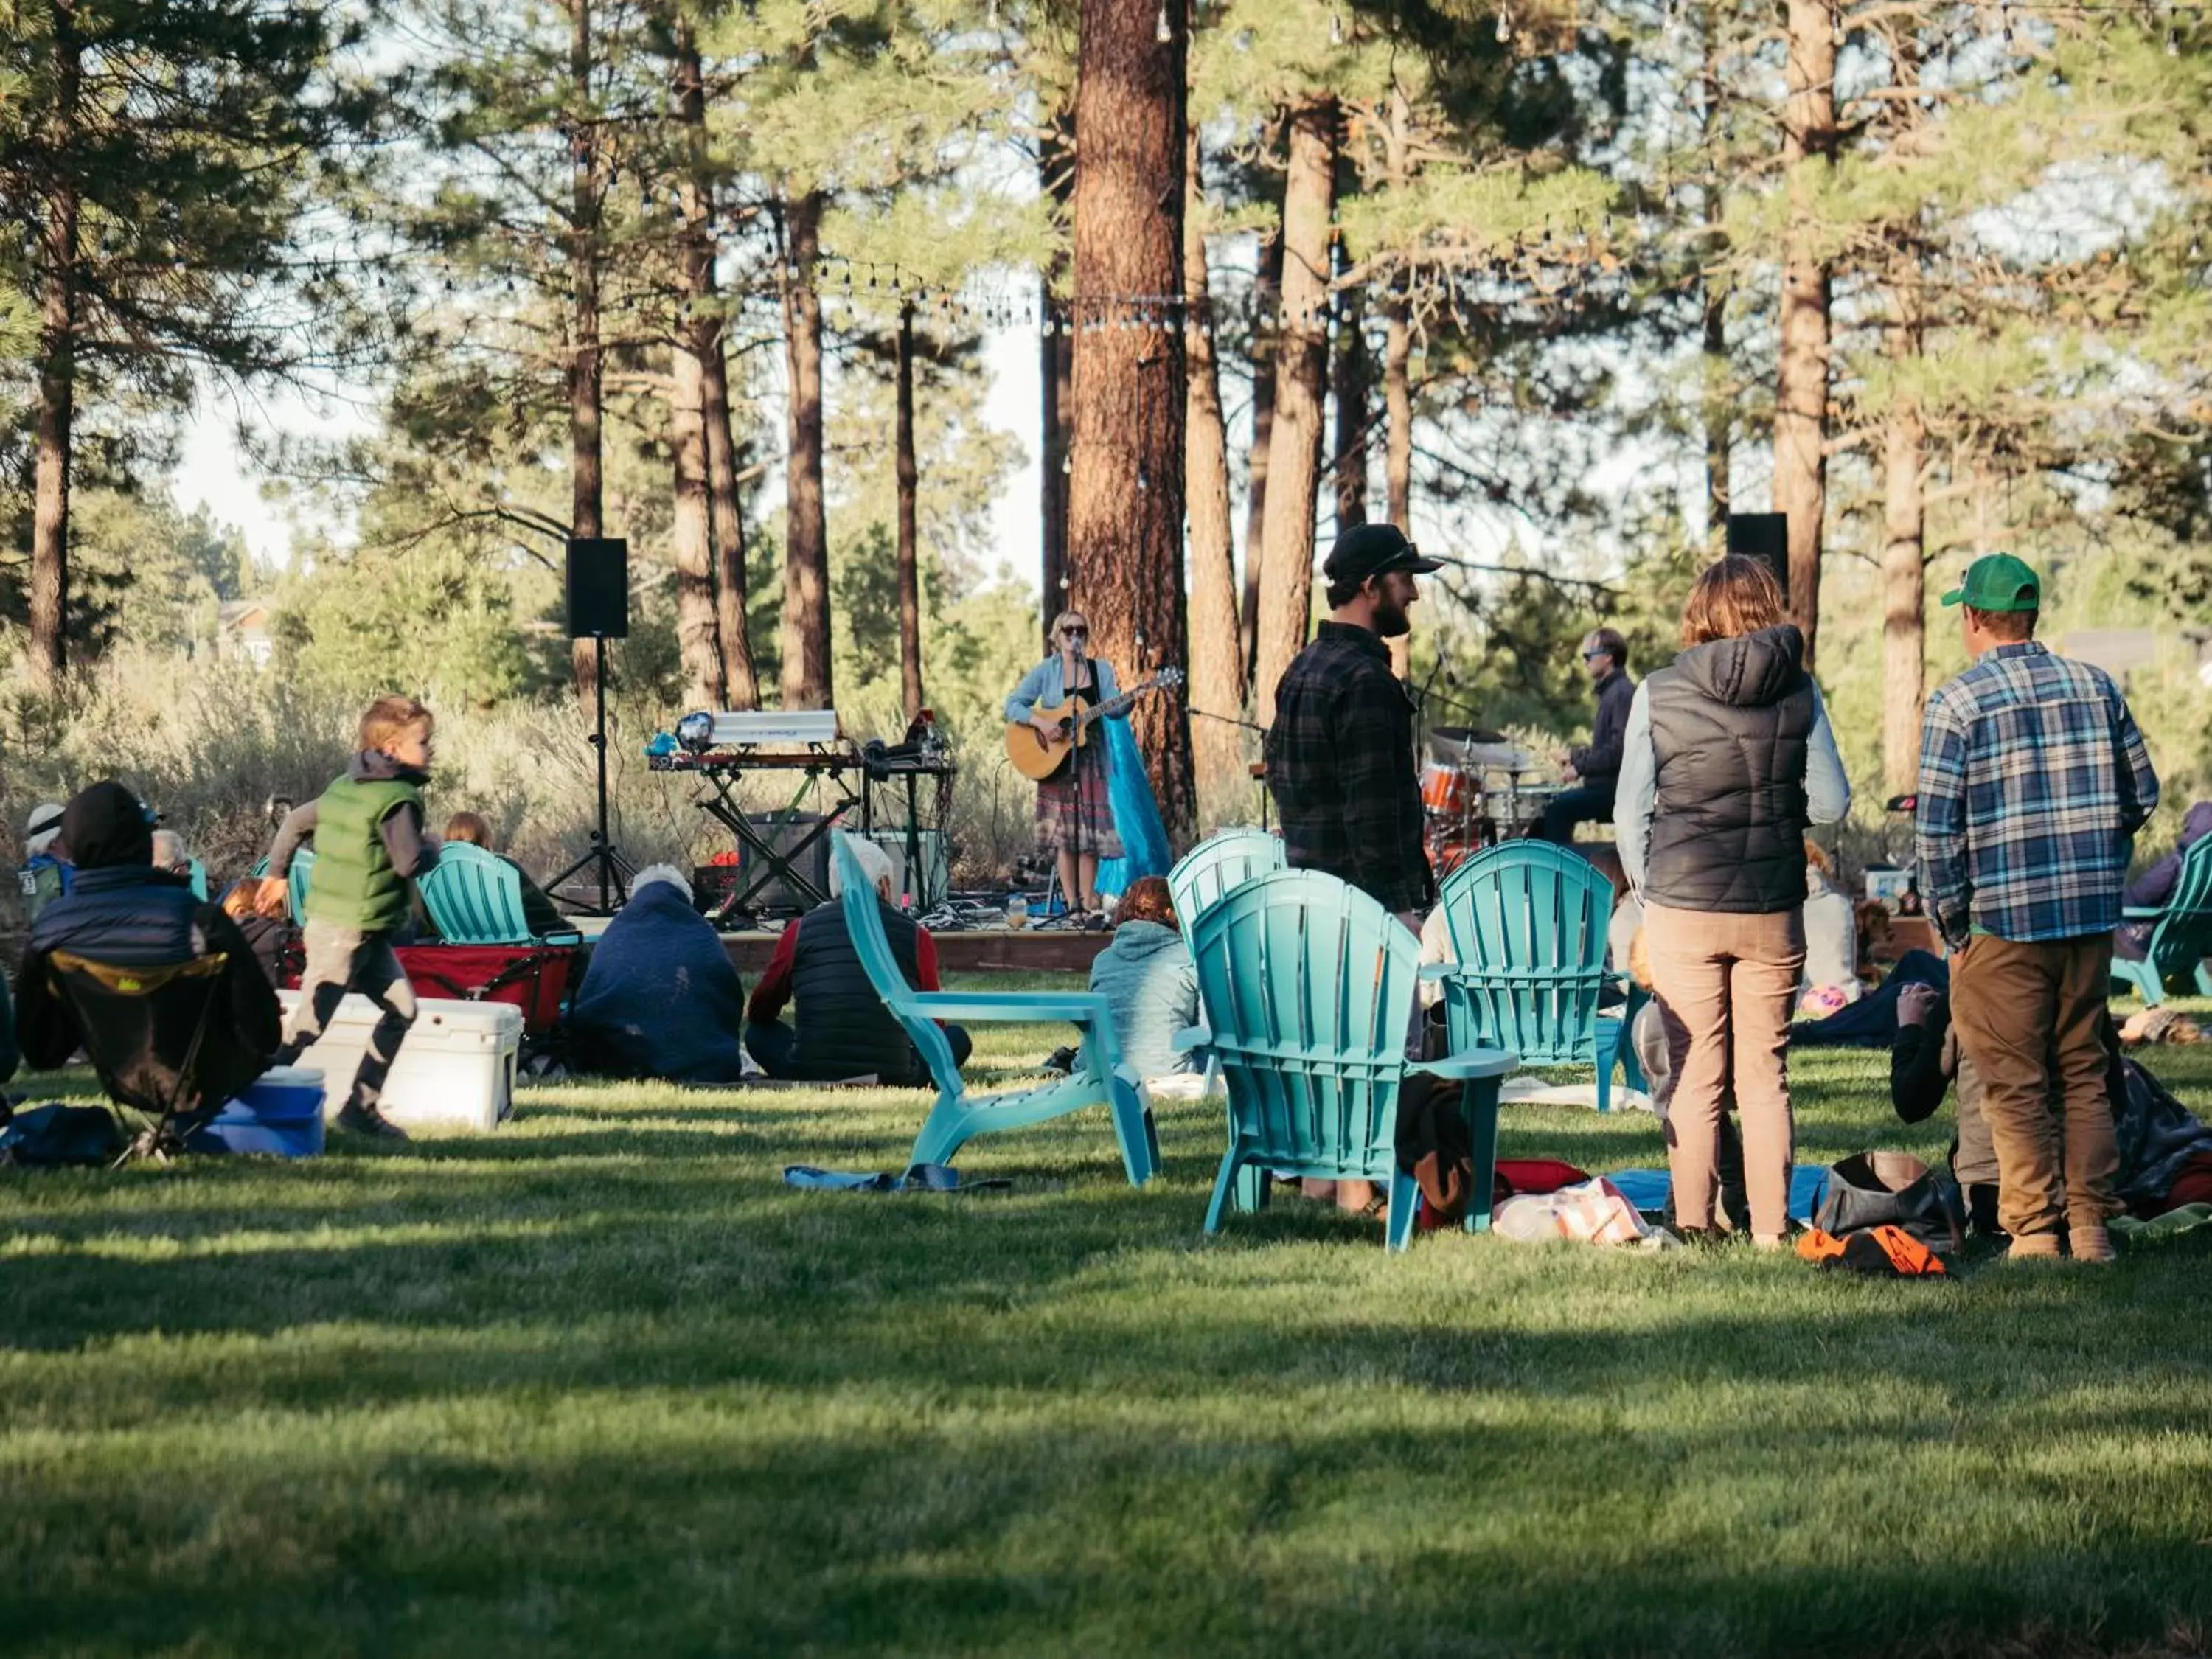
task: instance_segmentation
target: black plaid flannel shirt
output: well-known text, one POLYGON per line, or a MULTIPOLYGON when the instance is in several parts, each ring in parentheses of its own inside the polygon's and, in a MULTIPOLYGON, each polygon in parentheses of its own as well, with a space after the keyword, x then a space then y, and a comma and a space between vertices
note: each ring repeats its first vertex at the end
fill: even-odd
POLYGON ((1425 909, 1433 902, 1435 887, 1425 847, 1422 804, 1413 741, 1413 700, 1391 673, 1387 649, 1376 635, 1358 627, 1324 620, 1311 641, 1291 663, 1277 687, 1274 722, 1265 740, 1267 781, 1279 811, 1289 866, 1325 871, 1367 892, 1393 913, 1425 909))

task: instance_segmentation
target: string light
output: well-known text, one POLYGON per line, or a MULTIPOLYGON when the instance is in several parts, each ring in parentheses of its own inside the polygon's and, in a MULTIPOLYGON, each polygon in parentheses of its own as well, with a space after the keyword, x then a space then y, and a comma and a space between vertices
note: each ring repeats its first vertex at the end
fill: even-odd
POLYGON ((1156 23, 1155 40, 1161 44, 1169 44, 1172 42, 1174 35, 1167 9, 1164 3, 1159 8, 1156 23))
POLYGON ((1497 15, 1495 38, 1500 45, 1510 43, 1513 34, 1512 26, 1507 12, 1502 6, 1497 15))

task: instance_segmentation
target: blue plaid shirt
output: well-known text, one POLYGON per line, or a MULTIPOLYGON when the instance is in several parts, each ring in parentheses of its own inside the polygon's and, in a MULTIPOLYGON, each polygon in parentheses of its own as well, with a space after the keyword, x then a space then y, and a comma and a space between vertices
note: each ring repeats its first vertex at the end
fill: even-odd
POLYGON ((1929 914, 1944 938, 1957 947, 1976 929, 2020 943, 2078 938, 2109 932, 2118 924, 2132 836, 2158 805, 2159 784, 2139 732, 2118 688, 2104 671, 2053 654, 2040 642, 2000 645, 1931 695, 1925 711, 1916 817, 1919 883, 1929 914))

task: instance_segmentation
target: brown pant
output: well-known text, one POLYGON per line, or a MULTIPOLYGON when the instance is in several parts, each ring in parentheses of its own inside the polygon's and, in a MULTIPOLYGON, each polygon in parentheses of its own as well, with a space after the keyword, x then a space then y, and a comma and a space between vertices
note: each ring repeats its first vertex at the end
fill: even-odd
POLYGON ((1795 1131, 1786 1081, 1789 1029, 1806 948, 1801 910, 1759 915, 1690 912, 1646 903, 1645 927, 1655 993, 1664 1004, 1674 1089, 1666 1126, 1676 1222, 1685 1229, 1711 1226, 1723 1121, 1731 1094, 1741 1117, 1747 1189, 1754 1237, 1778 1237, 1785 1232, 1795 1131))
POLYGON ((1951 999, 1963 1053, 1981 1077, 1983 1109, 1999 1170, 2000 1219, 2014 1238, 2058 1232, 2065 1224, 2101 1226, 2122 1207, 2112 1194, 2118 1158, 2101 1035, 2112 954, 2109 933, 2028 944, 1977 934, 1954 960, 1951 999))

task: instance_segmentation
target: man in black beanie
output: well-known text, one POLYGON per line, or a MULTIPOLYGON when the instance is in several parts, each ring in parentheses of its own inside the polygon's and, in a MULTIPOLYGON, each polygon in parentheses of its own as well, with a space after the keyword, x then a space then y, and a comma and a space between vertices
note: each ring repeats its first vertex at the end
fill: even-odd
POLYGON ((15 1024, 27 1064, 44 1071, 62 1066, 85 1042, 76 1016, 54 984, 50 959, 58 951, 111 966, 148 969, 171 966, 219 951, 228 957, 221 989, 198 1055, 197 1073, 207 1099, 228 1099, 266 1069, 281 1038, 281 1013, 274 994, 238 927, 219 908, 197 898, 187 881, 153 866, 153 817, 125 786, 111 780, 93 784, 70 799, 62 833, 77 872, 70 891, 49 903, 39 915, 16 983, 15 1024))

